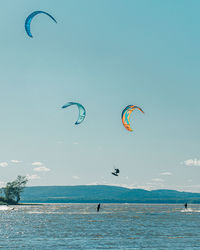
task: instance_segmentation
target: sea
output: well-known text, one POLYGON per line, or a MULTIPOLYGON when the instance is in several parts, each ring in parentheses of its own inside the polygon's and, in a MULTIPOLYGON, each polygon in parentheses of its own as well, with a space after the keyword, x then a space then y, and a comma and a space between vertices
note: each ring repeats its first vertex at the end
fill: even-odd
POLYGON ((36 204, 38 205, 8 206, 0 206, 0 249, 53 249, 144 249, 200 249, 200 205, 188 205, 188 209, 185 211, 183 204, 170 205, 166 204, 101 204, 101 208, 99 212, 96 211, 97 204, 36 204))

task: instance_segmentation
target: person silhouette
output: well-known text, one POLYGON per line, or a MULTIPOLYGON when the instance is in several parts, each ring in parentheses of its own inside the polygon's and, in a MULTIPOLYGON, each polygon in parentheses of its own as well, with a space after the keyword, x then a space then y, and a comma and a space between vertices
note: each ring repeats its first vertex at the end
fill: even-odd
POLYGON ((97 212, 99 212, 101 206, 100 203, 97 205, 97 212))
POLYGON ((121 171, 117 168, 113 168, 115 169, 115 172, 112 172, 113 175, 118 176, 118 175, 120 172, 121 171))
POLYGON ((186 210, 188 205, 187 204, 187 201, 184 205, 184 206, 186 210))

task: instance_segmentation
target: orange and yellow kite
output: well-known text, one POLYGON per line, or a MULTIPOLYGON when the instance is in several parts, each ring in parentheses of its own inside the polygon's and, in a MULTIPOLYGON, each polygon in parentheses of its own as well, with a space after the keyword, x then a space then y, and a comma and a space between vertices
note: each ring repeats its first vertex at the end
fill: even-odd
POLYGON ((122 111, 121 120, 122 118, 122 122, 125 128, 129 131, 133 131, 131 127, 130 126, 130 116, 133 111, 133 110, 137 109, 141 111, 143 114, 144 112, 140 107, 133 105, 129 105, 122 111))

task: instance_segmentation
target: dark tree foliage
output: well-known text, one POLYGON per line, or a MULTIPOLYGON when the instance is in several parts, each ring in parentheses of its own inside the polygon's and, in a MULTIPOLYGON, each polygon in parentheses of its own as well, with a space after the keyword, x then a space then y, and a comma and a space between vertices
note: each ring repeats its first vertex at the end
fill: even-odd
POLYGON ((28 180, 26 176, 21 176, 19 175, 16 180, 7 183, 5 188, 3 188, 4 194, 6 199, 8 203, 18 203, 20 200, 20 196, 23 191, 28 180))

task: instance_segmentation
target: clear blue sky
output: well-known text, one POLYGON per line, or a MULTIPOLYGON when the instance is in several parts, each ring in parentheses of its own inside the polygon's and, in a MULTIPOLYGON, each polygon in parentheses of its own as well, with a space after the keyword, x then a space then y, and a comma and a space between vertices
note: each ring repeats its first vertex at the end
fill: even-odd
POLYGON ((200 103, 200 32, 199 1, 171 0, 167 1, 151 0, 98 0, 62 0, 58 1, 48 0, 14 1, 9 0, 1 2, 0 28, 1 32, 0 45, 0 65, 1 69, 0 80, 0 170, 2 183, 12 180, 19 174, 30 176, 29 185, 62 185, 95 184, 110 184, 151 189, 166 188, 200 192, 199 178, 200 170, 200 135, 199 131, 200 125, 199 107, 200 103), (145 115, 135 111, 131 119, 133 133, 126 131, 121 122, 121 111, 128 104, 138 105, 145 111, 145 115), (50 13, 58 21, 57 25, 45 15, 37 16, 32 23, 33 40, 24 31, 24 23, 27 16, 35 10, 42 10, 50 13), (62 111, 60 106, 69 101, 81 102, 87 110, 86 120, 79 126, 74 126, 78 113, 76 106, 62 111), (113 165, 120 168, 122 174, 117 178, 111 175, 113 165))

